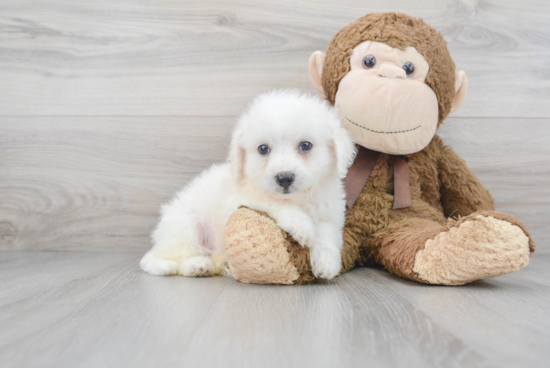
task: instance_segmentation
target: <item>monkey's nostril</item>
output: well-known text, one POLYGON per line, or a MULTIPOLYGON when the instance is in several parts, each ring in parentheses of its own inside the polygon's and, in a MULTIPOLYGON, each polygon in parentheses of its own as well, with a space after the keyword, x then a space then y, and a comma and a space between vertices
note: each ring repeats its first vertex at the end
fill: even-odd
POLYGON ((294 174, 290 172, 285 172, 277 174, 275 178, 278 184, 285 189, 288 189, 293 182, 295 178, 294 174))

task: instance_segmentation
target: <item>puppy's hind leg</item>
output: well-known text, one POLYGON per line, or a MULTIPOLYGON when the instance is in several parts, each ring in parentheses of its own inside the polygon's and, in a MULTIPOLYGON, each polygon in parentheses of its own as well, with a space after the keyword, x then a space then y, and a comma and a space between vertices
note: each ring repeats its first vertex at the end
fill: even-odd
POLYGON ((140 268, 146 272, 152 275, 163 276, 176 275, 178 267, 178 262, 171 260, 166 260, 157 257, 150 251, 144 255, 140 262, 140 268))
POLYGON ((177 273, 183 276, 192 277, 209 276, 214 275, 215 271, 213 262, 209 257, 201 256, 196 256, 183 261, 180 266, 177 273))
POLYGON ((163 211, 163 215, 157 227, 152 234, 152 239, 154 244, 151 250, 144 256, 140 262, 140 267, 149 274, 165 276, 178 274, 178 271, 184 260, 203 255, 204 253, 200 241, 199 232, 197 228, 197 221, 189 214, 174 214, 170 209, 170 204, 163 211))
POLYGON ((193 180, 188 186, 176 194, 173 200, 162 207, 160 222, 152 235, 153 247, 143 258, 141 262, 141 268, 149 273, 158 275, 208 276, 221 273, 224 262, 218 262, 218 256, 223 254, 223 229, 220 225, 223 221, 223 216, 218 212, 223 205, 224 192, 227 191, 225 183, 231 179, 231 172, 228 164, 213 166, 193 180))
POLYGON ((189 258, 184 257, 178 270, 178 274, 189 277, 206 276, 211 276, 223 273, 225 267, 226 259, 225 254, 220 254, 217 244, 217 235, 211 226, 206 222, 199 221, 196 228, 198 231, 198 239, 201 245, 201 255, 193 256, 189 258))

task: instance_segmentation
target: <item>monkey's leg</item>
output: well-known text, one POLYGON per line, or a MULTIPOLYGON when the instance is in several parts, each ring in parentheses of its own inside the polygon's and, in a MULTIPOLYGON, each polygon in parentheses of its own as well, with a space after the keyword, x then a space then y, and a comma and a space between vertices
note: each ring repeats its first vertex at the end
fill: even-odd
POLYGON ((446 227, 431 221, 419 219, 409 219, 396 223, 377 233, 370 240, 370 245, 374 247, 376 260, 383 265, 391 272, 402 277, 424 283, 450 285, 459 285, 486 278, 490 278, 516 271, 528 264, 530 255, 535 249, 534 243, 523 225, 519 220, 510 215, 493 211, 480 211, 457 220, 449 220, 446 227))
POLYGON ((301 246, 287 234, 266 214, 248 208, 242 207, 231 215, 226 226, 224 240, 229 270, 234 278, 242 282, 262 284, 298 284, 311 283, 317 281, 310 269, 309 248, 301 246))

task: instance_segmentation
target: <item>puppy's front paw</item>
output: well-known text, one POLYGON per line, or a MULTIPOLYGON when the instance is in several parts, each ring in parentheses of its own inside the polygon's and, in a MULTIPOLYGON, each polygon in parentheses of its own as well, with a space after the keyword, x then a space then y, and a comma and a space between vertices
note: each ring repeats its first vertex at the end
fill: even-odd
POLYGON ((281 228, 289 234, 302 246, 310 246, 315 236, 315 227, 312 221, 308 217, 304 216, 288 216, 278 223, 281 228))
POLYGON ((163 276, 174 275, 177 273, 178 267, 178 263, 174 261, 160 259, 148 254, 146 254, 140 262, 141 269, 150 274, 153 275, 163 276))
POLYGON ((183 261, 178 271, 178 274, 188 277, 194 277, 209 276, 213 274, 214 270, 214 264, 210 258, 201 256, 197 256, 183 261))
POLYGON ((340 252, 336 251, 328 250, 318 250, 312 249, 310 253, 310 258, 312 269, 313 274, 318 278, 326 279, 328 280, 333 278, 339 274, 342 265, 340 252))

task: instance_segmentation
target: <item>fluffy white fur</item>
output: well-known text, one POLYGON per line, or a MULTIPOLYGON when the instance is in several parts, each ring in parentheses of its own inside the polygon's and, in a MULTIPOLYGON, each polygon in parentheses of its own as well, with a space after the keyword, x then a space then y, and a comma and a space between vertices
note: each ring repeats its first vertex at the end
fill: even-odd
POLYGON ((259 96, 238 120, 233 133, 228 163, 213 166, 201 174, 180 191, 171 202, 161 208, 161 220, 152 235, 154 245, 141 261, 141 268, 150 274, 159 275, 207 276, 222 273, 224 268, 224 229, 229 216, 241 205, 266 212, 301 245, 310 247, 313 274, 326 280, 335 277, 341 269, 342 232, 345 215, 345 195, 341 179, 345 176, 355 154, 355 147, 346 130, 341 127, 338 112, 319 98, 293 91, 276 91, 259 96), (278 173, 292 172, 296 179, 286 191, 275 179, 278 173), (259 145, 267 145, 271 151, 263 156, 258 150, 259 145), (312 143, 310 151, 300 150, 300 144, 305 141, 312 143))

